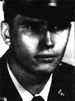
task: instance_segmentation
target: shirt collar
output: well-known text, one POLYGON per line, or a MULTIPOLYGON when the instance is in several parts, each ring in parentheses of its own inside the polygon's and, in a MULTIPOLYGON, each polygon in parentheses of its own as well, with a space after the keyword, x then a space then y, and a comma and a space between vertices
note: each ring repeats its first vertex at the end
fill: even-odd
MULTIPOLYGON (((33 95, 25 89, 22 87, 22 86, 17 80, 10 69, 8 63, 7 64, 7 68, 12 81, 14 84, 20 95, 23 100, 24 101, 31 101, 33 97, 33 95)), ((34 95, 36 96, 40 96, 39 95, 46 101, 47 101, 48 95, 50 91, 52 80, 53 73, 52 75, 51 73, 51 75, 45 86, 42 91, 38 94, 34 95)))
POLYGON ((38 94, 34 95, 37 96, 41 95, 40 96, 45 100, 43 101, 47 101, 50 90, 52 81, 52 78, 53 74, 51 74, 51 75, 45 86, 42 91, 38 94))

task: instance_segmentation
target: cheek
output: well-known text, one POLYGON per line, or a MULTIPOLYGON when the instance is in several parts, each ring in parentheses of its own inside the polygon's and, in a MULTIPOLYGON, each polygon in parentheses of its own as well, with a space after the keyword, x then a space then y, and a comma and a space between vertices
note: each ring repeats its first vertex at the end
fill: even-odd
POLYGON ((37 52, 38 42, 39 42, 38 38, 31 36, 26 35, 22 35, 21 38, 21 42, 22 40, 23 45, 29 52, 33 54, 37 52))
POLYGON ((57 50, 57 52, 63 51, 63 50, 65 47, 67 43, 69 35, 69 31, 68 30, 64 30, 66 31, 60 32, 56 35, 55 35, 54 39, 55 37, 55 50, 57 50))

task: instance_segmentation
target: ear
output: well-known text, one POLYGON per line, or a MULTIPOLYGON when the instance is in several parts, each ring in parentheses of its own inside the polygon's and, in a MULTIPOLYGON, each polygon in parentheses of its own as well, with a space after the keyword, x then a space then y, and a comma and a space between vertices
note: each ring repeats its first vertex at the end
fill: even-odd
POLYGON ((10 43, 10 38, 9 27, 8 23, 4 22, 1 22, 1 34, 3 39, 6 44, 10 46, 11 42, 10 43))

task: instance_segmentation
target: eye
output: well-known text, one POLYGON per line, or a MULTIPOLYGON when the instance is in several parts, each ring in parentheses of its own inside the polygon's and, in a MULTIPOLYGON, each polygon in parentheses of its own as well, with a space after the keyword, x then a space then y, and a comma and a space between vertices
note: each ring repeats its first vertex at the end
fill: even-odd
POLYGON ((51 26, 49 26, 49 30, 52 32, 62 31, 70 27, 70 23, 58 23, 56 24, 55 24, 51 26))
POLYGON ((25 28, 34 32, 39 32, 42 25, 40 22, 24 22, 20 25, 24 26, 22 27, 25 28))
POLYGON ((39 30, 41 28, 42 24, 40 23, 31 23, 31 26, 33 30, 39 30))
POLYGON ((25 23, 26 24, 22 24, 22 27, 27 29, 31 29, 31 26, 30 25, 25 23))
POLYGON ((42 34, 40 33, 44 30, 42 30, 43 24, 39 22, 34 22, 36 23, 30 23, 30 25, 31 31, 35 33, 36 34, 42 34))

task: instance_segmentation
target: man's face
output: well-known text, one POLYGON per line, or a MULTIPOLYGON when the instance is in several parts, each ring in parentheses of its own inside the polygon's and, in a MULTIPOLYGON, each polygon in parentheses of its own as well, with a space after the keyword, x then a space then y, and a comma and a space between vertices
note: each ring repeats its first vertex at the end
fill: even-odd
POLYGON ((14 19, 12 26, 12 28, 10 28, 11 38, 10 36, 11 41, 11 45, 13 52, 14 55, 13 55, 16 62, 17 63, 23 68, 21 69, 25 69, 36 73, 40 72, 51 73, 56 67, 59 63, 62 58, 68 40, 69 34, 70 29, 68 25, 64 25, 64 22, 63 22, 60 24, 59 22, 58 25, 49 22, 38 19, 31 18, 22 16, 21 15, 17 15, 14 19))

